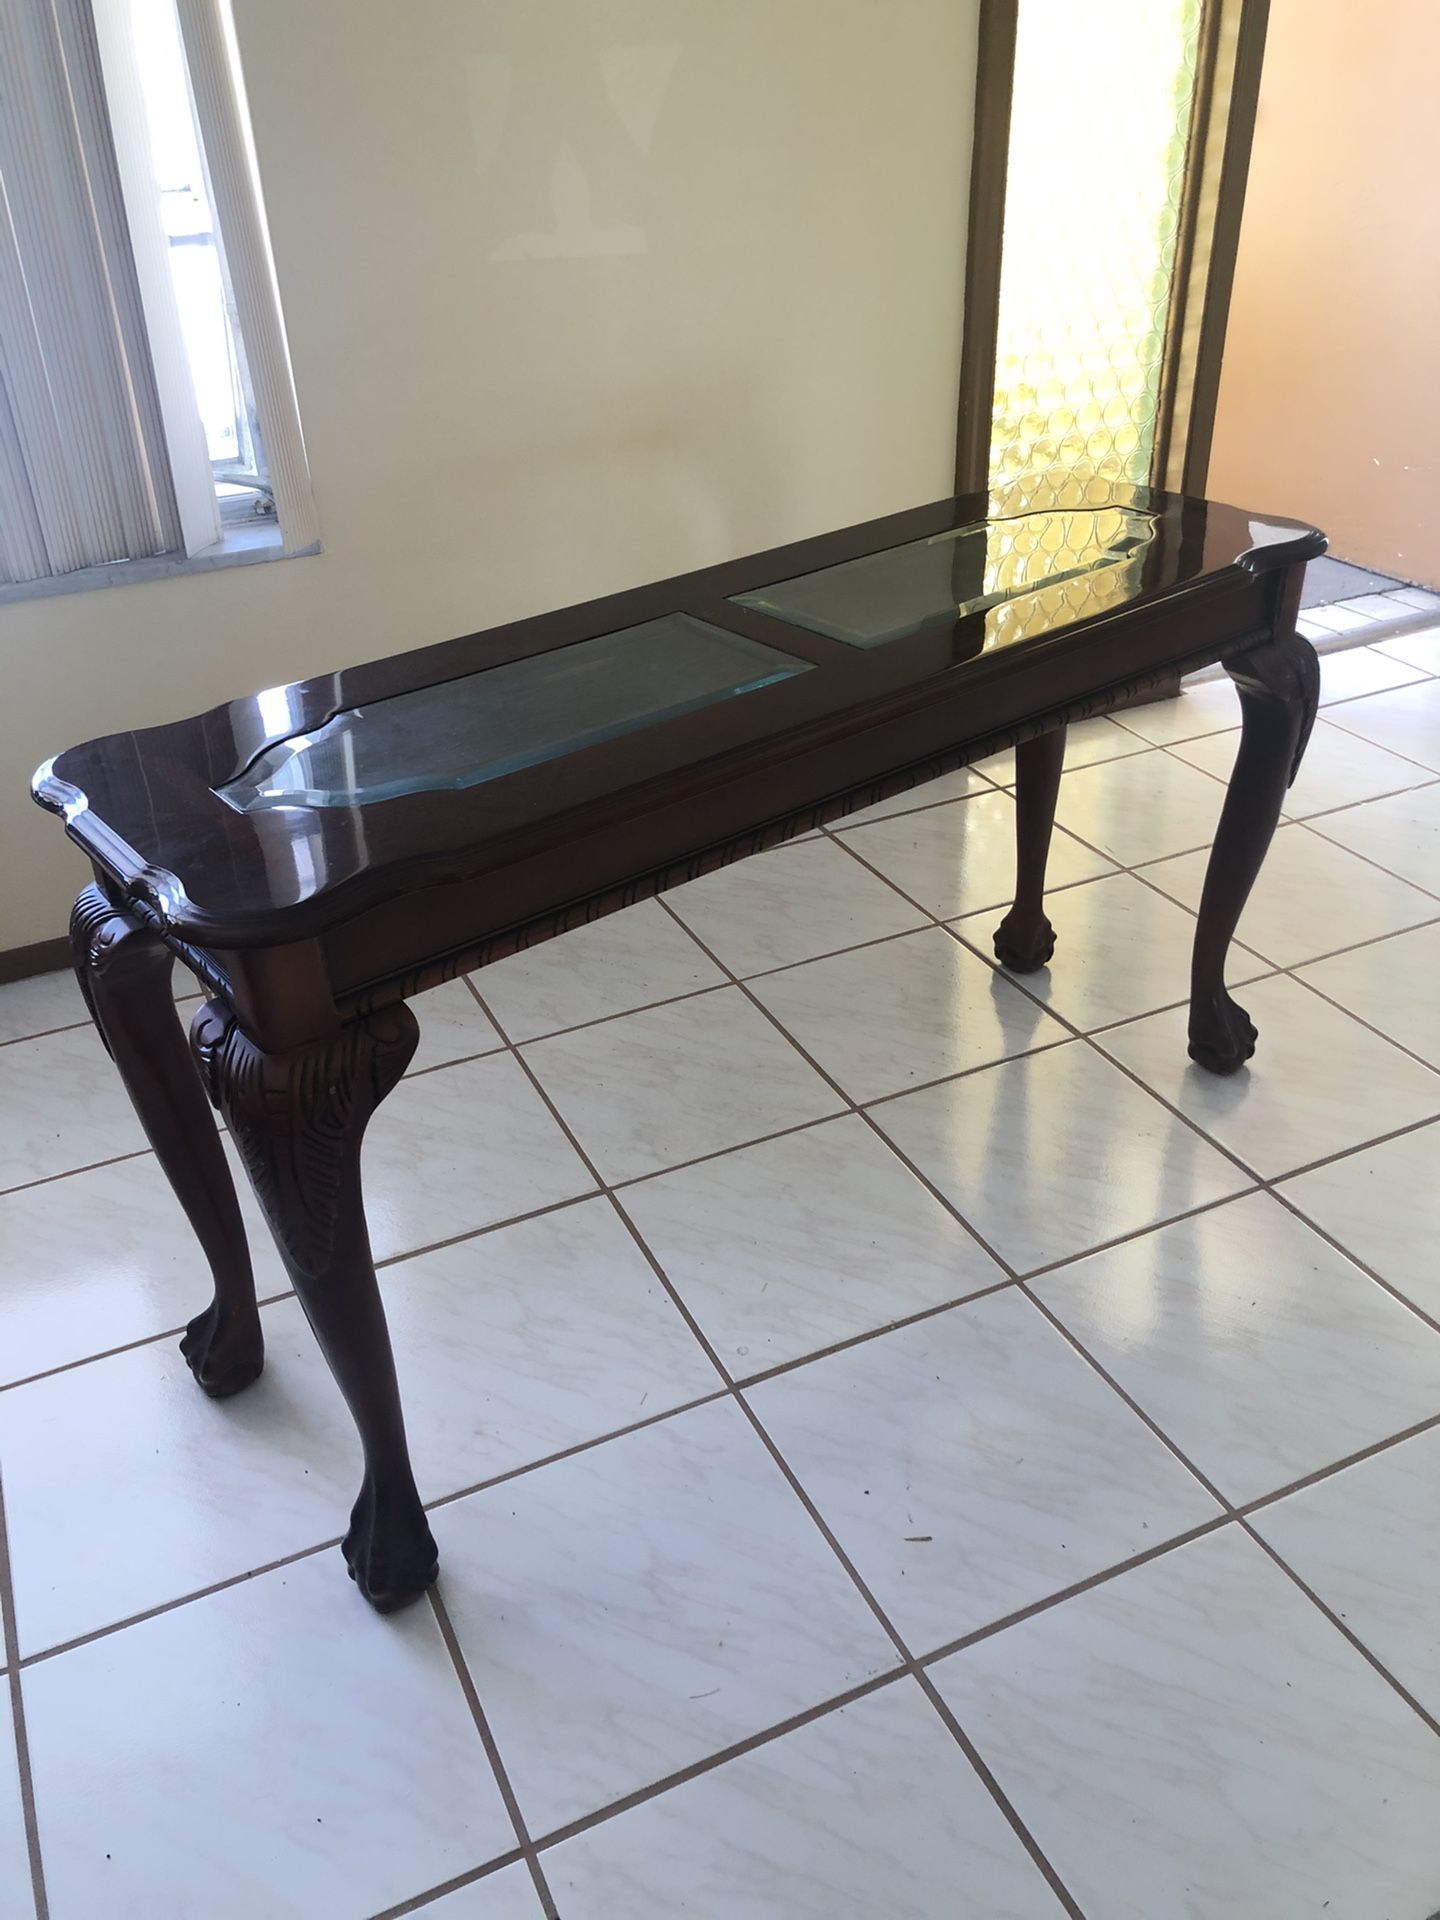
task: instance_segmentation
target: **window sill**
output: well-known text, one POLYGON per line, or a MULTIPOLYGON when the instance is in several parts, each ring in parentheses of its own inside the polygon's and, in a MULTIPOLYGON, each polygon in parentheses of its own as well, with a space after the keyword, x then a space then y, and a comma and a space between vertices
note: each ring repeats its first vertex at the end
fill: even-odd
POLYGON ((232 567, 312 555, 322 550, 318 541, 294 554, 282 553, 280 528, 272 522, 227 527, 220 541, 196 555, 164 554, 135 560, 116 562, 21 582, 0 584, 0 605, 215 571, 232 567))

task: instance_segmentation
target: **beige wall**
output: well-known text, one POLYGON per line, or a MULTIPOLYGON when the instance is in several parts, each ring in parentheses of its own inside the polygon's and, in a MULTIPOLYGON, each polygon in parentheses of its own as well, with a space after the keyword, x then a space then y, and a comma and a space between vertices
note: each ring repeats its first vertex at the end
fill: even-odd
POLYGON ((177 717, 253 689, 529 613, 943 494, 952 480, 977 0, 370 0, 235 0, 239 33, 325 547, 322 556, 0 608, 0 822, 5 870, 0 950, 56 936, 82 873, 78 857, 24 795, 35 762, 90 734, 177 717))
POLYGON ((1440 7, 1435 0, 1272 0, 1255 144, 1226 349, 1208 490, 1212 495, 1313 520, 1330 534, 1332 553, 1413 580, 1440 583, 1440 382, 1435 375, 1440 322, 1440 117, 1434 92, 1440 67, 1440 7))

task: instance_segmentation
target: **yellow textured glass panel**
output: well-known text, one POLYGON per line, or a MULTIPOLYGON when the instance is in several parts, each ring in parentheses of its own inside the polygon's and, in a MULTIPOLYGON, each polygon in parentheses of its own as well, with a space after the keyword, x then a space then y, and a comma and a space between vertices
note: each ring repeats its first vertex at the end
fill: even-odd
MULTIPOLYGON (((1086 507, 1077 504, 1087 485, 1078 474, 1062 482, 1058 474, 1047 477, 1044 490, 1066 492, 1069 498, 1053 503, 1075 510, 1043 513, 1028 522, 1023 518, 994 522, 988 527, 985 578, 986 592, 1019 594, 986 611, 984 645, 987 650, 1088 618, 1135 596, 1144 560, 1144 551, 1108 557, 1124 545, 1135 517, 1114 506, 1086 507), (1025 586, 1044 579, 1045 592, 1024 594, 1025 586)), ((1010 493, 1006 511, 1023 513, 1018 488, 1010 493)))
MULTIPOLYGON (((1109 484, 1149 480, 1203 0, 1020 0, 1009 147, 989 479, 993 509, 1012 512, 1097 499, 1109 484)), ((1105 593, 1105 573, 1086 576, 1077 589, 1093 596, 1105 593)))

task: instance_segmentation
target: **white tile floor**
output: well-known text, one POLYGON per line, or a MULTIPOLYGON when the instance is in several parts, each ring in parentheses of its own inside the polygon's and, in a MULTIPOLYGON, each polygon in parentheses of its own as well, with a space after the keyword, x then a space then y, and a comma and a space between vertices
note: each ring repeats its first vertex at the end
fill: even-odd
POLYGON ((1424 1920, 1440 1907, 1440 1267, 1440 653, 1419 633, 1324 660, 1324 717, 1232 960, 1262 1038, 1251 1069, 1220 1082, 1185 1064, 1183 1002, 1192 918, 1239 715, 1226 684, 1074 730, 1053 863, 1054 968, 1011 982, 987 957, 1010 875, 1010 755, 488 970, 419 1001, 423 1053, 374 1122, 365 1155, 371 1214, 421 1483, 444 1560, 434 1600, 382 1621, 358 1601, 334 1549, 359 1471, 350 1423, 257 1228, 268 1370, 249 1393, 217 1405, 194 1391, 174 1338, 205 1293, 197 1255, 65 977, 0 988, 0 1601, 0 1917, 63 1920, 352 1920, 417 1911, 441 1920, 927 1920, 1087 1914, 1091 1920, 1424 1920))

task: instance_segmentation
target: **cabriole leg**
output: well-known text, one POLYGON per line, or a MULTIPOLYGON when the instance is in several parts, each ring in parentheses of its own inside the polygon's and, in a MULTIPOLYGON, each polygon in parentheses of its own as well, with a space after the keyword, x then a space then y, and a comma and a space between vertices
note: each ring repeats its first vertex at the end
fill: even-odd
POLYGON ((1319 663, 1309 642, 1291 630, 1225 663, 1240 693, 1243 730, 1206 875, 1194 945, 1188 1052, 1197 1064, 1220 1075, 1236 1072, 1255 1051, 1256 1028, 1225 988, 1224 973, 1229 946, 1278 821, 1285 792, 1298 771, 1316 713, 1319 690, 1319 663))
POLYGON ((437 1552, 413 1479, 388 1332, 372 1260, 361 1192, 360 1149, 368 1119, 400 1079, 419 1040, 416 1020, 403 1003, 351 1022, 326 1038, 285 1054, 265 1054, 245 1035, 225 1006, 212 1002, 196 1016, 190 1037, 201 1072, 236 1141, 309 1323, 354 1417, 364 1450, 365 1472, 342 1550, 362 1595, 384 1613, 415 1600, 437 1576, 437 1552))
POLYGON ((228 1396, 251 1384, 263 1369, 263 1342, 248 1246, 229 1167, 177 1018, 171 990, 172 956, 154 930, 114 906, 96 885, 81 892, 71 915, 70 938, 77 977, 101 1038, 114 1061, 155 1154, 199 1240, 214 1277, 214 1296, 208 1309, 189 1324, 180 1347, 199 1385, 214 1398, 228 1396))
POLYGON ((1066 728, 1062 725, 1021 744, 1016 750, 1016 832, 1017 870, 1015 902, 994 934, 994 950, 1002 965, 1013 972, 1028 973, 1046 966, 1055 950, 1055 932, 1044 911, 1044 882, 1066 742, 1066 728))

